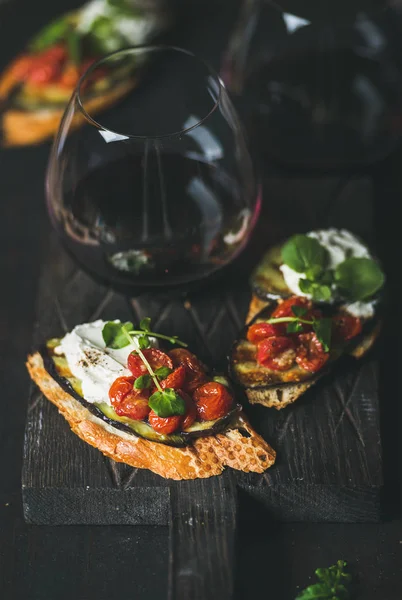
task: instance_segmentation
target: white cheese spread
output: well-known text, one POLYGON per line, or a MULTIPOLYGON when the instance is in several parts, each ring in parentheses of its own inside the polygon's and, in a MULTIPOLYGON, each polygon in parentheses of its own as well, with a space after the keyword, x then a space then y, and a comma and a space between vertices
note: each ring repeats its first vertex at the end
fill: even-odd
MULTIPOLYGON (((331 228, 332 229, 312 231, 306 234, 308 237, 315 238, 328 252, 329 260, 327 268, 333 270, 346 259, 351 257, 362 258, 372 258, 368 249, 359 239, 347 230, 331 228)), ((299 286, 300 279, 304 278, 305 273, 298 273, 286 265, 282 265, 279 270, 281 270, 285 281, 290 291, 295 294, 301 296, 312 297, 302 292, 299 286)), ((374 306, 372 302, 356 302, 343 306, 347 311, 357 317, 370 318, 374 313, 374 306)))
POLYGON ((106 348, 101 332, 106 321, 98 320, 94 322, 82 324, 77 326, 63 337, 55 352, 65 356, 72 374, 81 381, 83 396, 88 402, 104 402, 110 405, 109 394, 110 385, 119 377, 124 376, 131 376, 131 372, 126 367, 128 355, 138 347, 136 338, 134 336, 134 343, 118 350, 106 348))

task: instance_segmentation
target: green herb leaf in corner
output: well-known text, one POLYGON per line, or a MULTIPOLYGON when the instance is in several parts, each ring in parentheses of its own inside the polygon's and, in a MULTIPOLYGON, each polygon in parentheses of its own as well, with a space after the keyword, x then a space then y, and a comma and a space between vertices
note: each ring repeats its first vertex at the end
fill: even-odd
POLYGON ((159 416, 163 418, 175 415, 184 415, 186 411, 185 401, 171 387, 161 392, 155 392, 150 398, 148 403, 151 409, 159 416))
POLYGON ((313 321, 313 329, 315 332, 319 341, 320 341, 324 348, 325 352, 329 352, 331 343, 332 323, 332 318, 321 318, 313 321))
POLYGON ((144 318, 143 318, 140 323, 140 329, 146 332, 150 332, 151 319, 148 317, 144 318))
POLYGON ((152 378, 148 373, 137 378, 134 383, 134 388, 137 389, 141 390, 143 389, 147 389, 151 386, 152 382, 152 378))
POLYGON ((317 569, 315 573, 320 582, 309 586, 298 595, 296 600, 350 600, 350 593, 345 584, 351 583, 351 575, 345 572, 346 562, 338 560, 336 565, 326 568, 317 569))
POLYGON ((302 234, 298 234, 291 237, 283 246, 281 252, 283 262, 292 269, 299 273, 305 273, 312 270, 320 273, 327 263, 328 257, 328 251, 315 239, 302 234))
POLYGON ((353 257, 347 259, 337 266, 335 272, 335 280, 338 288, 345 297, 352 301, 359 301, 366 300, 373 296, 385 284, 385 276, 377 262, 368 258, 361 258, 353 257))
POLYGON ((123 323, 119 322, 109 321, 104 326, 102 332, 102 336, 106 346, 115 349, 119 349, 125 347, 131 343, 132 343, 129 333, 133 328, 133 324, 130 322, 123 323))

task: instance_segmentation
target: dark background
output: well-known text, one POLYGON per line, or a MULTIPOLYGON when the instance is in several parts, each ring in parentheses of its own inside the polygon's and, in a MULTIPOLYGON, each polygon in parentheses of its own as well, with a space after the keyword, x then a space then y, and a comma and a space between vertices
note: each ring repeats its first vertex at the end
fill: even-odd
MULTIPOLYGON (((35 298, 41 261, 49 234, 49 226, 45 212, 43 180, 49 145, 0 152, 1 275, 0 342, 3 411, 0 426, 0 598, 7 600, 91 599, 111 600, 125 596, 139 600, 164 599, 166 595, 168 564, 168 531, 164 528, 138 527, 45 527, 25 526, 22 516, 20 488, 21 457, 27 395, 30 383, 23 365, 30 343, 35 311, 35 298)), ((388 428, 389 415, 394 421, 399 416, 398 325, 393 321, 386 330, 384 348, 393 345, 389 360, 395 367, 395 376, 388 384, 386 397, 382 398, 385 448, 385 521, 379 525, 281 524, 271 522, 268 515, 244 497, 240 497, 240 525, 238 535, 237 597, 242 600, 255 597, 290 600, 309 582, 315 568, 331 564, 341 557, 347 560, 356 583, 356 598, 390 600, 401 598, 402 521, 399 516, 397 430, 388 428)), ((398 293, 401 254, 398 242, 400 235, 401 152, 397 150, 393 155, 369 170, 376 193, 376 235, 383 258, 387 261, 391 290, 398 293)), ((189 2, 181 17, 184 22, 178 32, 171 35, 178 44, 192 49, 218 67, 239 2, 217 0, 213 2, 189 2)), ((34 8, 30 0, 3 0, 0 4, 0 67, 5 64, 40 25, 64 9, 76 6, 81 2, 52 3, 48 0, 37 0, 34 8)), ((395 301, 390 307, 398 314, 395 301)))

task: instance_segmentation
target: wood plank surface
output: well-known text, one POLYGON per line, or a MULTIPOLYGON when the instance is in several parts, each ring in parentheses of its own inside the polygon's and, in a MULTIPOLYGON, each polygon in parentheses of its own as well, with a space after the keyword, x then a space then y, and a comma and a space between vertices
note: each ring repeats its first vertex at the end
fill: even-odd
MULTIPOLYGON (((369 239, 371 211, 371 189, 366 180, 324 179, 318 183, 305 180, 278 183, 278 179, 268 177, 265 183, 266 197, 275 197, 278 201, 267 205, 251 247, 232 272, 216 283, 198 292, 178 297, 143 294, 133 298, 126 298, 99 285, 75 266, 53 238, 44 265, 37 310, 38 317, 33 347, 49 337, 62 334, 78 323, 100 318, 140 319, 149 315, 158 331, 180 335, 203 360, 219 369, 225 369, 230 347, 243 325, 250 297, 248 278, 250 268, 263 249, 269 236, 274 240, 287 233, 281 225, 285 222, 293 232, 326 225, 346 226, 369 239), (293 200, 296 189, 302 189, 305 198, 312 198, 301 207, 293 200), (284 221, 284 211, 294 216, 284 221), (367 220, 358 220, 363 210, 367 220), (348 222, 341 219, 346 213, 348 222)), ((261 503, 279 520, 298 520, 357 522, 378 520, 381 515, 380 499, 382 484, 381 448, 378 399, 378 367, 375 353, 358 363, 353 361, 323 379, 291 407, 281 411, 245 404, 245 409, 255 427, 277 451, 277 464, 263 475, 233 472, 237 485, 261 503)), ((26 433, 23 484, 25 517, 28 522, 54 524, 71 523, 168 524, 176 488, 169 482, 151 473, 115 463, 74 436, 55 409, 33 388, 30 401, 26 433), (145 511, 143 504, 153 507, 145 511)), ((207 489, 215 485, 212 480, 202 485, 207 489)), ((179 489, 187 489, 186 484, 179 484, 179 489)))

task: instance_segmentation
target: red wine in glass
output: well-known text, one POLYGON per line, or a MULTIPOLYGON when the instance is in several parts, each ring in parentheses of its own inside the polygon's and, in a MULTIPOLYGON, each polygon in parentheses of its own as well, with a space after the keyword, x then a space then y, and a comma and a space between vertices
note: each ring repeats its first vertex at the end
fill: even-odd
POLYGON ((117 73, 121 62, 134 57, 133 69, 138 81, 130 95, 103 116, 101 125, 85 112, 85 99, 78 88, 68 106, 51 154, 47 182, 48 209, 53 224, 65 247, 83 269, 99 281, 125 293, 170 288, 184 288, 208 278, 232 262, 246 246, 259 213, 260 200, 252 166, 240 123, 220 80, 208 66, 186 51, 156 46, 125 50, 104 59, 95 67, 117 73), (75 129, 77 114, 81 118, 79 130, 75 129))

